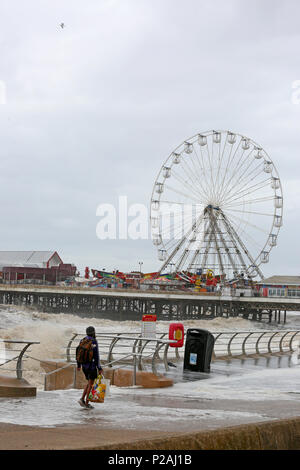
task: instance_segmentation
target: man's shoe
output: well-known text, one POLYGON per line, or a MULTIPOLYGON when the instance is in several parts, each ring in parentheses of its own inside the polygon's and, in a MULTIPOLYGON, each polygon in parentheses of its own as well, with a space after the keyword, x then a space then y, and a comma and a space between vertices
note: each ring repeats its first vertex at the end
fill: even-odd
POLYGON ((83 399, 82 398, 77 402, 81 405, 79 406, 86 407, 86 405, 83 399))

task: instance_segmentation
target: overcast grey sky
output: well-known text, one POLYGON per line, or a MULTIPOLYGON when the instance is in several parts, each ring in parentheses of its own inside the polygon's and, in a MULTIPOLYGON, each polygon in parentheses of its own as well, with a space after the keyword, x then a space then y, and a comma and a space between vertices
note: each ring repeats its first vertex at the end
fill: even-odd
POLYGON ((149 205, 153 184, 161 165, 169 153, 186 138, 210 129, 228 129, 245 135, 260 143, 273 159, 282 180, 284 201, 284 224, 279 236, 278 247, 272 250, 269 264, 264 267, 264 274, 299 274, 300 186, 299 162, 300 126, 300 104, 293 103, 293 83, 300 78, 300 4, 298 0, 98 0, 2 0, 0 6, 0 80, 5 86, 5 103, 0 105, 1 250, 57 250, 65 262, 73 262, 80 268, 139 269, 138 261, 144 261, 144 271, 154 271, 160 266, 151 240, 99 240, 96 236, 96 207, 102 203, 116 204, 119 195, 127 195, 129 203, 141 203, 149 205))

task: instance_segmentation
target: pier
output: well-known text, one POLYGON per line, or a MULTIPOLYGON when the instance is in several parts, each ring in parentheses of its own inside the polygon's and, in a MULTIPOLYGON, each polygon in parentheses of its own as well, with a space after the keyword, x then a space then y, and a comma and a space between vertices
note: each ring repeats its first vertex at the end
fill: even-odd
POLYGON ((156 314, 159 320, 174 321, 178 320, 182 321, 193 319, 206 319, 218 317, 240 317, 252 320, 285 323, 288 311, 300 311, 300 298, 264 297, 250 297, 225 296, 215 293, 184 293, 172 291, 149 291, 113 289, 61 287, 55 286, 11 285, 0 285, 0 303, 33 308, 43 312, 56 313, 68 313, 114 320, 118 321, 127 320, 139 320, 142 314, 156 314))

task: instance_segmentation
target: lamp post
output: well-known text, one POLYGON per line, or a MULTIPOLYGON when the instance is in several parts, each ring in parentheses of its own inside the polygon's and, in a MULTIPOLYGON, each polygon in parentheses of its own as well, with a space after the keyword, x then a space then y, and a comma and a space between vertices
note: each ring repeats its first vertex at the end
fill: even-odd
POLYGON ((138 282, 138 286, 139 290, 141 286, 141 281, 142 275, 141 268, 143 264, 143 262, 139 262, 140 270, 140 278, 138 282))
POLYGON ((143 262, 139 262, 140 270, 140 275, 141 273, 141 267, 143 264, 143 262))

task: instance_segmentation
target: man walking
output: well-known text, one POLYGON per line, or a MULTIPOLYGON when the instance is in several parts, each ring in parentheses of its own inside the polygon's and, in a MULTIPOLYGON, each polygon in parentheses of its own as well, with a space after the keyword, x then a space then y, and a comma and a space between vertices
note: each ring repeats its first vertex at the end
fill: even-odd
POLYGON ((83 391, 81 399, 79 400, 79 404, 83 407, 92 409, 94 407, 89 404, 89 395, 91 390, 93 386, 94 381, 97 377, 99 373, 103 371, 100 363, 100 359, 97 340, 96 339, 96 333, 94 327, 91 326, 86 329, 86 337, 82 339, 76 349, 77 370, 81 370, 81 366, 84 374, 88 382, 83 391))

